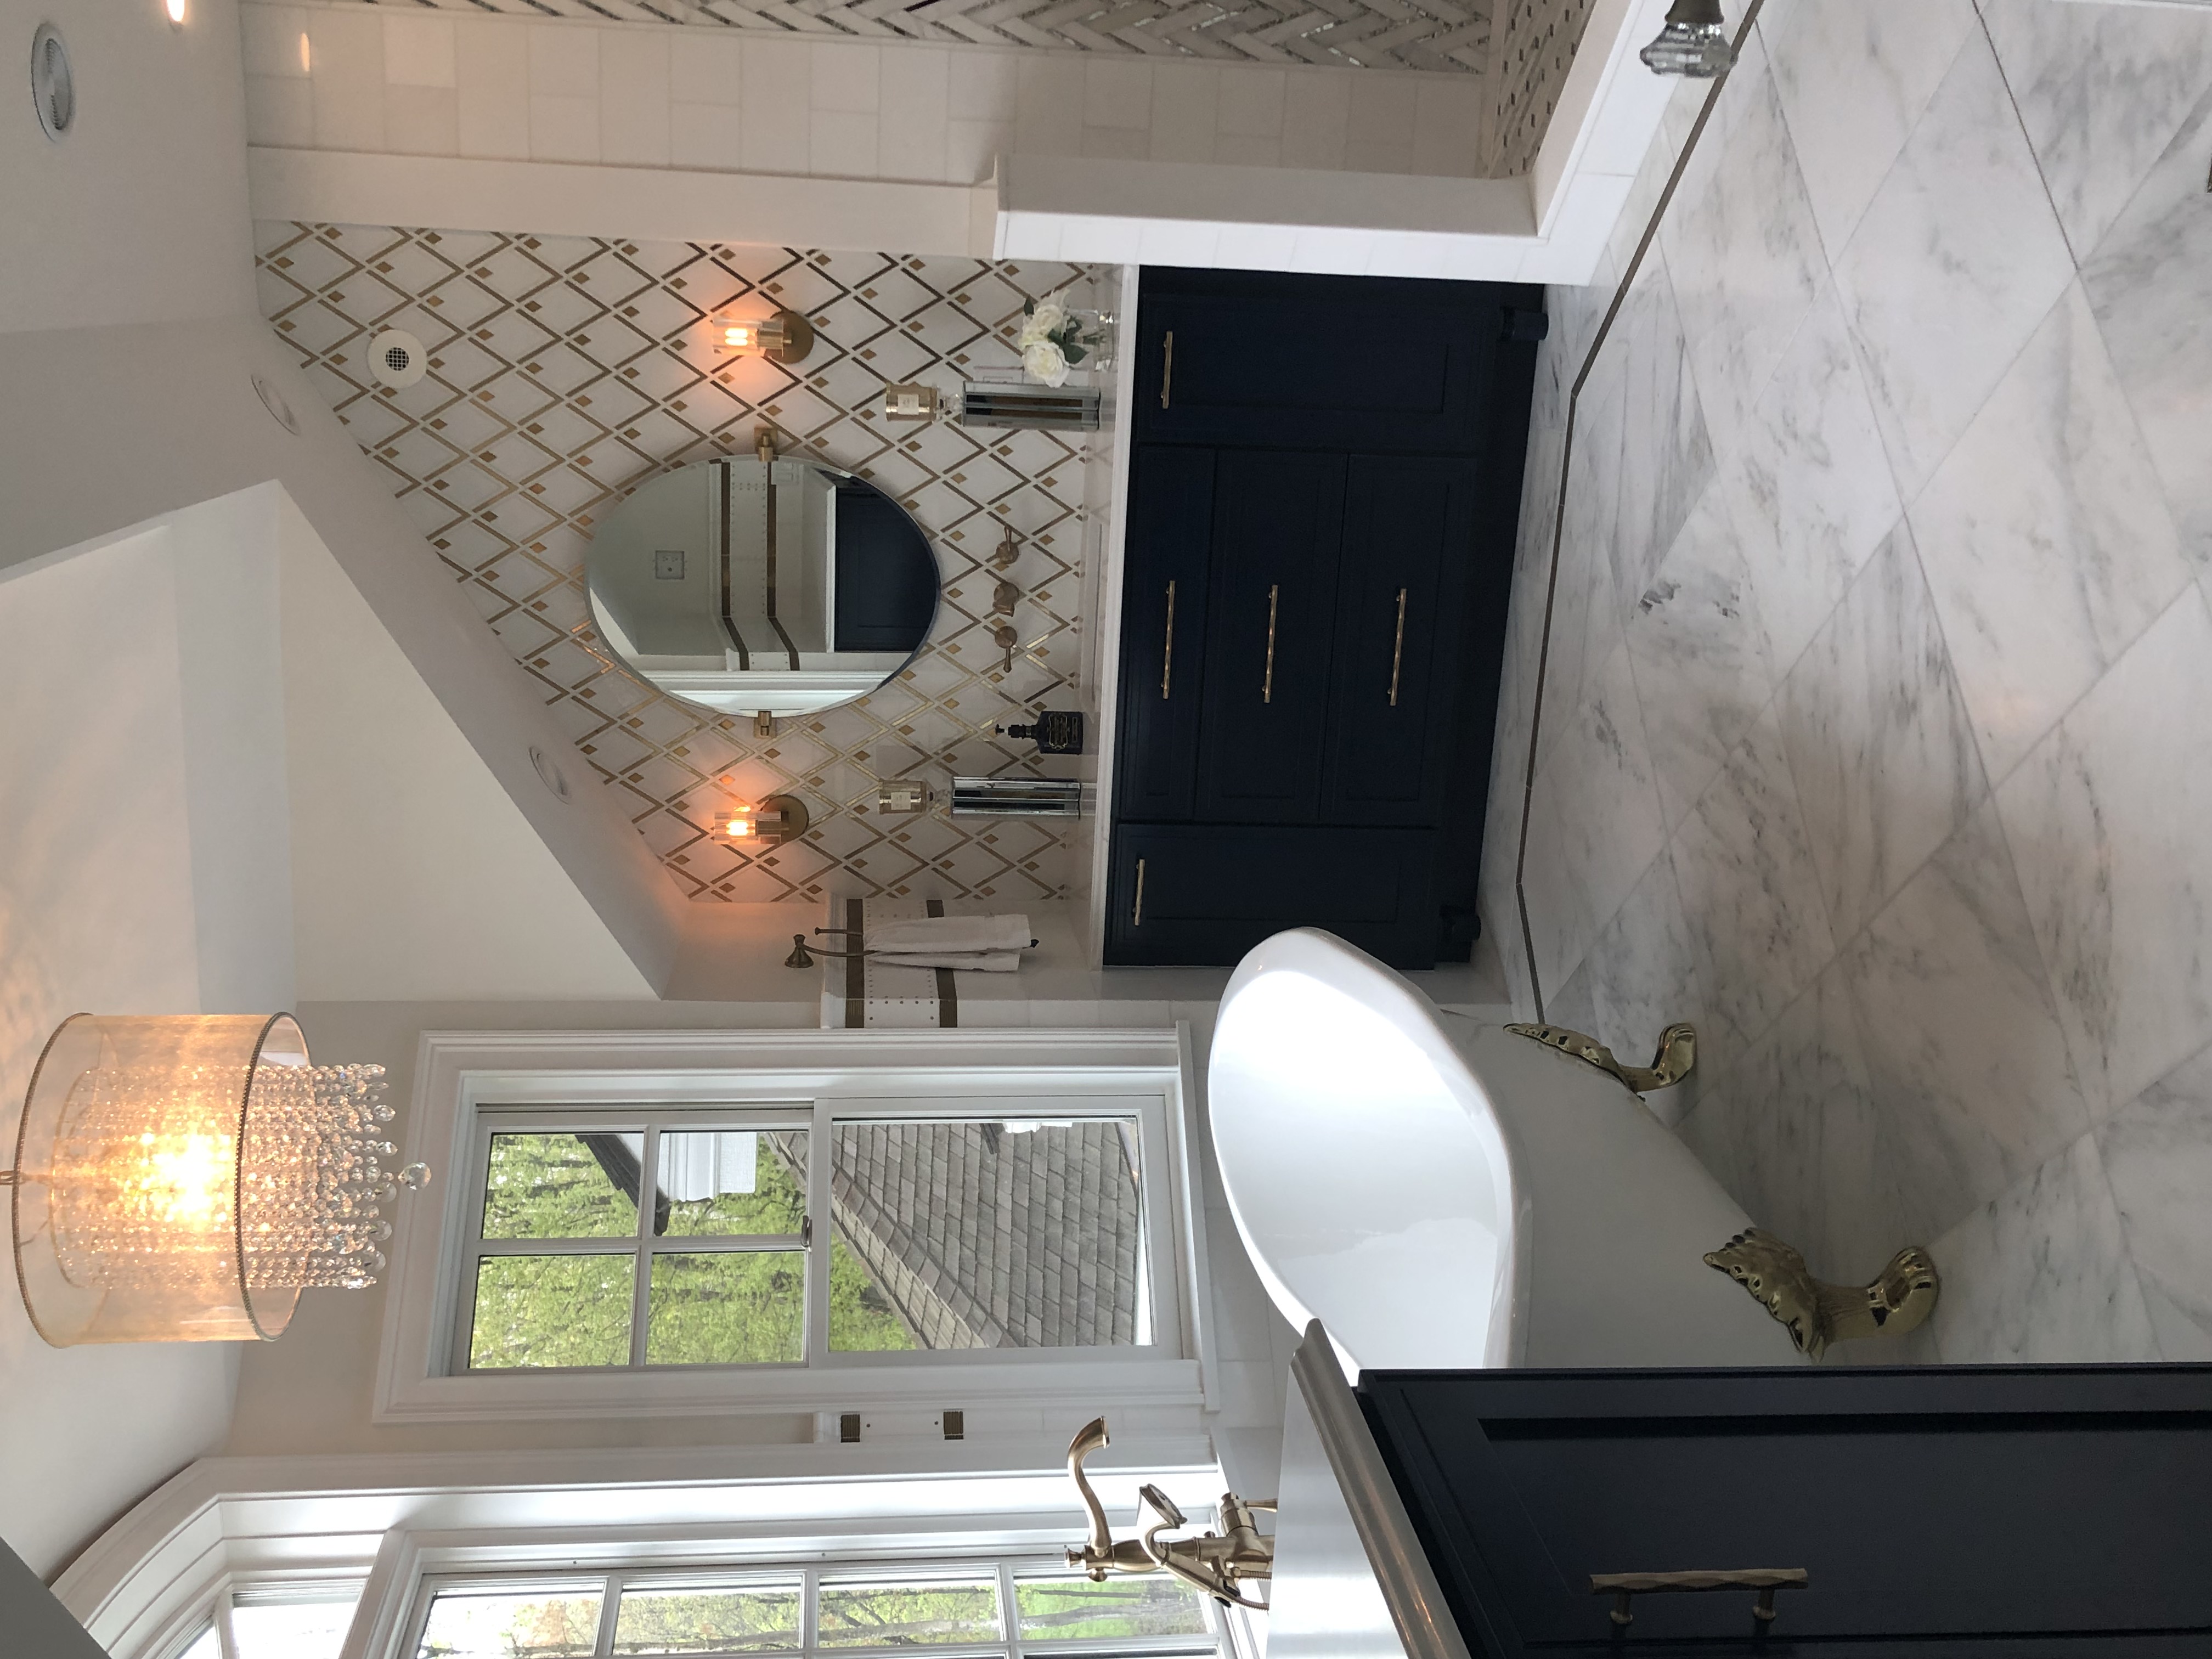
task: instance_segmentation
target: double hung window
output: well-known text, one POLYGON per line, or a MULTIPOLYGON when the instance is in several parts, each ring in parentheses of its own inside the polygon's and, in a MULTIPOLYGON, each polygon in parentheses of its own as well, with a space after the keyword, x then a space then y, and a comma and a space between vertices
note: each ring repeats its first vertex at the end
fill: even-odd
POLYGON ((476 1112, 448 1371, 878 1364, 883 1357, 983 1350, 1139 1350, 1152 1346, 1160 1273, 1148 1237, 1152 1214, 1164 1209, 1162 1107, 1142 1096, 1053 1100, 479 1106, 476 1112))
POLYGON ((362 1588, 358 1583, 258 1583, 234 1586, 221 1592, 204 1624, 172 1651, 177 1659, 337 1659, 353 1620, 362 1588))
POLYGON ((953 1659, 1212 1659, 1222 1644, 1215 1609, 1206 1599, 1164 1575, 1095 1583, 1039 1559, 679 1571, 611 1572, 487 1580, 433 1580, 416 1614, 414 1659, 601 1659, 649 1655, 757 1655, 770 1659, 879 1659, 921 1649, 953 1659))

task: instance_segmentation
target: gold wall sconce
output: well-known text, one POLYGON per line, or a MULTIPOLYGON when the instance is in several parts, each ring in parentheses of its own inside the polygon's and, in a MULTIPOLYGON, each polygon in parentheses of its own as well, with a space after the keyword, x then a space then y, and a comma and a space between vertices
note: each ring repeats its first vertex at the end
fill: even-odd
POLYGON ((785 308, 763 319, 720 316, 714 319, 725 349, 737 356, 759 356, 786 364, 804 361, 812 349, 815 336, 811 323, 799 313, 785 308))
POLYGON ((939 411, 939 393, 938 388, 927 383, 887 384, 884 393, 884 415, 889 421, 926 422, 936 419, 939 411))
POLYGON ((805 803, 793 795, 778 793, 765 796, 757 804, 738 802, 720 811, 714 819, 711 832, 713 838, 744 850, 764 850, 804 836, 811 826, 811 815, 805 803))
POLYGON ((20 1286, 33 1327, 52 1346, 119 1342, 274 1340, 286 1329, 305 1287, 367 1287, 385 1266, 381 1205, 429 1180, 420 1163, 388 1174, 384 1067, 372 1065, 316 1066, 292 1016, 72 1016, 52 1035, 31 1078, 10 1171, 12 1238, 20 1286))
POLYGON ((882 784, 878 791, 877 811, 883 815, 911 815, 927 811, 930 799, 930 792, 927 784, 918 781, 898 781, 882 784))

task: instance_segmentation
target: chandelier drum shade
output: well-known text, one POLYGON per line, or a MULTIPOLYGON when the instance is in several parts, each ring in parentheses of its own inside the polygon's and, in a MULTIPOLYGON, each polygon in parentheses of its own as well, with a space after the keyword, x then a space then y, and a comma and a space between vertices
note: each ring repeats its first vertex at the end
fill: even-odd
POLYGON ((34 1327, 54 1346, 107 1342, 273 1340, 286 1328, 303 1287, 369 1285, 385 1262, 379 1246, 392 1232, 380 1210, 400 1188, 425 1183, 423 1165, 387 1174, 395 1148, 383 1138, 391 1118, 380 1065, 314 1066, 298 1024, 284 1015, 155 1017, 74 1015, 52 1034, 33 1075, 18 1134, 12 1196, 13 1242, 19 1283, 34 1327))

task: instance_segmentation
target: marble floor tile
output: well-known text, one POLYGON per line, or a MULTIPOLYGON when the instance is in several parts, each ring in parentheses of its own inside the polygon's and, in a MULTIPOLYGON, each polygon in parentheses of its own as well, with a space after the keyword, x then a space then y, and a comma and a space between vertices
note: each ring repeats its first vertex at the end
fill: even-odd
POLYGON ((1621 353, 1622 437, 1618 507, 1613 540, 1613 620, 1620 621, 1651 579, 1713 474, 1713 452, 1689 359, 1674 294, 1664 261, 1651 261, 1636 283, 1605 350, 1621 353))
POLYGON ((1734 750, 1673 841, 1680 896, 1707 1003, 1748 1039, 1756 1041, 1835 953, 1798 800, 1783 748, 1778 717, 1770 707, 1734 750))
POLYGON ((2074 263, 1987 40, 1972 31, 1833 268, 1866 367, 1875 410, 1902 494, 1911 502, 2074 275, 2074 263))
POLYGON ((1722 491, 1715 489, 1702 496, 1655 579, 1642 594, 1626 627, 1626 637, 1667 823, 1670 830, 1680 823, 1772 696, 1774 683, 1756 599, 1722 491))
POLYGON ((1954 835, 1988 791, 1979 756, 1908 529, 1901 523, 1868 565, 1780 688, 1779 724, 1831 922, 1839 941, 1853 936, 1936 849, 1954 835))
POLYGON ((1769 660, 1777 677, 1787 673, 1903 512, 1870 399, 1838 295, 1832 285, 1815 303, 1755 409, 1753 435, 1741 460, 1726 464, 1716 486, 1728 507, 1767 634, 1769 660))
POLYGON ((2096 1116, 2129 1101, 2212 1036, 2212 610, 2193 588, 2179 599, 1996 790, 1997 805, 2077 1069, 2096 1116))
POLYGON ((1837 1280, 1869 1277, 1904 1243, 1904 1218, 1891 1206, 1892 1191, 1881 1179, 1885 1157, 1859 1030, 1840 972, 1832 966, 1783 1012, 1773 1025, 1681 1121, 1678 1132, 1756 1224, 1800 1249, 1816 1275, 1837 1280))
POLYGON ((2043 0, 1982 0, 1983 19, 2070 245, 2081 258, 2094 249, 2201 97, 2212 88, 2212 11, 2122 5, 2052 5, 2043 0))
POLYGON ((1681 325, 1713 445, 1724 456, 1741 449, 1754 404, 1826 282, 1826 263, 1774 83, 1763 64, 1747 60, 1729 76, 1726 96, 1737 105, 1724 135, 1709 132, 1694 152, 1661 230, 1661 244, 1677 298, 1681 325))
POLYGON ((1908 514, 1982 753, 1993 777, 2001 779, 2191 580, 2155 474, 2080 284, 2070 285, 1908 514))
POLYGON ((1945 1231, 1978 1206, 1997 1197, 2088 1130, 2090 1115, 2072 1066, 2036 940, 1992 802, 1986 802, 1843 952, 1844 969, 1865 1039, 1867 1066, 1891 1156, 1884 1171, 1911 1238, 1923 1241, 1945 1231))
POLYGON ((1665 1121, 1674 1122, 1694 1104, 1705 1079, 1722 1075, 1740 1055, 1741 1038, 1708 1012, 1701 990, 1692 940, 1681 905, 1671 855, 1662 850, 1613 916, 1599 930, 1578 973, 1591 1024, 1577 1028, 1596 1036, 1628 1065, 1647 1064, 1664 1029, 1680 1021, 1695 1025, 1699 1034, 1698 1060, 1691 1078, 1677 1086, 1644 1097, 1644 1103, 1665 1121))
POLYGON ((2079 1364, 2154 1360, 2160 1357, 2095 1141, 2086 1134, 2021 1182, 1927 1245, 1943 1284, 1931 1323, 1940 1358, 1946 1364, 2032 1363, 2079 1364))
POLYGON ((2206 191, 2206 145, 2212 141, 2212 94, 2199 104, 2082 269, 2082 281, 2121 382, 2125 388, 2183 538, 2184 550, 2203 579, 2212 569, 2212 463, 2208 463, 2206 433, 2212 428, 2212 331, 2203 320, 2212 314, 2212 193, 2206 191))
POLYGON ((1771 0, 1762 13, 1761 27, 1809 199, 1831 260, 1839 254, 1933 97, 1947 69, 1978 24, 1972 0, 1793 0, 1780 12, 1771 0))
POLYGON ((2212 1362, 2212 1206, 2205 1200, 2212 1191, 2212 1048, 2195 1054, 2119 1110, 2099 1133, 2097 1140, 2160 1352, 2168 1361, 2212 1362))

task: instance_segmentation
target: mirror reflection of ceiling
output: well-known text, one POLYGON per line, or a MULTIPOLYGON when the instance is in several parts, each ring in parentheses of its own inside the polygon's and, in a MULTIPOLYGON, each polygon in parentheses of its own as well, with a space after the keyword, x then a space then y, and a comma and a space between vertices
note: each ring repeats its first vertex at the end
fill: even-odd
MULTIPOLYGON (((874 0, 820 0, 804 7, 763 8, 743 0, 416 0, 420 3, 480 15, 486 10, 605 22, 683 23, 862 40, 1194 58, 1220 60, 1483 74, 1489 67, 1493 3, 1528 11, 1538 0, 1334 0, 1323 6, 1297 0, 1203 0, 1196 5, 1164 7, 1150 0, 1099 0, 1074 8, 1060 0, 998 0, 987 6, 970 1, 889 11, 874 0)), ((1587 6, 1587 0, 1564 0, 1565 6, 1587 6)))
POLYGON ((694 463, 641 483, 601 520, 585 559, 587 596, 600 636, 631 669, 665 694, 723 715, 816 714, 867 696, 906 666, 926 637, 938 603, 939 573, 925 533, 897 502, 855 475, 800 459, 740 458, 694 463))
POLYGON ((880 416, 884 384, 922 378, 949 386, 979 369, 1013 369, 1023 301, 1069 289, 1073 304, 1115 310, 1115 273, 1063 264, 263 222, 255 228, 264 313, 570 734, 604 784, 622 793, 641 833, 687 893, 703 900, 817 902, 827 893, 988 898, 1003 908, 1070 896, 1080 821, 949 819, 942 804, 948 774, 1042 775, 1032 744, 992 734, 1040 708, 1076 706, 1086 529, 1103 514, 1103 455, 1086 468, 1084 434, 890 426, 880 416), (601 519, 640 481, 696 459, 751 453, 756 426, 773 425, 784 454, 802 453, 867 479, 913 515, 938 551, 945 580, 936 619, 921 653, 881 690, 754 738, 750 719, 718 714, 661 695, 624 670, 592 624, 583 584, 584 555, 601 519), (705 319, 717 310, 787 307, 809 316, 817 343, 801 364, 726 357, 705 319), (805 839, 750 855, 708 834, 717 811, 778 792, 802 796, 815 825, 805 839), (1010 673, 990 636, 994 552, 1006 525, 1018 532, 1018 646, 1010 673), (420 335, 431 361, 423 380, 396 392, 368 375, 365 344, 387 326, 420 335), (874 811, 878 779, 930 781, 939 798, 927 814, 884 817, 874 811), (1103 493, 1085 503, 1086 470, 1103 493))

